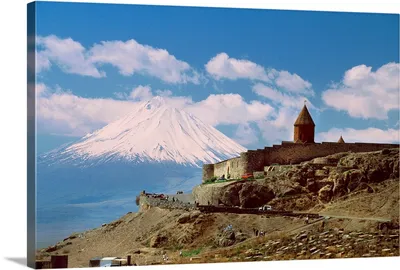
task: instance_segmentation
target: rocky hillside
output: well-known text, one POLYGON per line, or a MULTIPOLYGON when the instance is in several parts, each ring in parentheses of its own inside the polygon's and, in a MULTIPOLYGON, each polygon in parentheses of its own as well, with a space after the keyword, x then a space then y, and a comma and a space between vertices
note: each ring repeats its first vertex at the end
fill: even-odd
POLYGON ((399 149, 386 149, 382 151, 363 153, 341 153, 311 160, 298 165, 282 166, 272 166, 266 169, 264 177, 253 181, 242 181, 203 185, 196 187, 193 191, 195 199, 204 205, 210 202, 214 204, 222 204, 230 206, 250 207, 258 207, 267 203, 280 210, 307 210, 319 205, 323 205, 349 195, 363 190, 371 193, 375 192, 373 186, 389 179, 399 179, 399 149))
POLYGON ((45 259, 54 254, 69 254, 69 267, 87 267, 91 258, 99 256, 117 256, 124 257, 131 253, 134 264, 141 265, 173 263, 189 263, 291 259, 399 256, 399 156, 398 149, 367 153, 344 153, 312 160, 299 165, 276 167, 267 172, 265 178, 252 181, 201 185, 193 192, 202 200, 217 200, 227 205, 254 207, 267 203, 277 209, 294 210, 302 210, 315 213, 319 213, 323 216, 305 223, 305 218, 262 215, 222 213, 202 213, 191 207, 180 207, 173 209, 167 209, 156 206, 143 207, 139 213, 128 213, 118 220, 95 229, 71 235, 55 245, 37 251, 37 259, 45 259), (163 254, 167 254, 169 259, 163 261, 163 254))

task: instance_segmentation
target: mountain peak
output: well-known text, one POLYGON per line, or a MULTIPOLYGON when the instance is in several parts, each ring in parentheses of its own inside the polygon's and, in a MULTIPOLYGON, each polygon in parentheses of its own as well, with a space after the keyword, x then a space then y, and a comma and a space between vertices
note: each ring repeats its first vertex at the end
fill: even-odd
POLYGON ((179 109, 174 108, 168 104, 163 97, 155 97, 150 100, 137 106, 131 113, 84 137, 78 142, 63 149, 58 160, 85 163, 91 161, 93 163, 123 160, 133 163, 154 162, 170 162, 193 166, 199 166, 205 163, 212 163, 238 156, 246 149, 211 126, 205 124, 194 116, 179 109))
POLYGON ((150 100, 145 103, 144 108, 148 110, 149 110, 162 107, 167 105, 166 99, 160 96, 157 96, 150 99, 150 100))

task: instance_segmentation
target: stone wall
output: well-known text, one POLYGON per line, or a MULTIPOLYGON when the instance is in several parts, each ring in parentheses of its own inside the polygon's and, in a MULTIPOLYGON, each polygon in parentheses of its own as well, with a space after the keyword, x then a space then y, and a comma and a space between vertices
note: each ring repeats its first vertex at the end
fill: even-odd
POLYGON ((203 181, 205 181, 211 179, 213 176, 214 178, 214 164, 207 164, 203 165, 203 173, 202 177, 203 181))
MULTIPOLYGON (((240 156, 241 157, 234 158, 214 164, 207 164, 203 166, 203 175, 205 174, 204 170, 211 171, 210 166, 210 165, 214 167, 212 176, 207 178, 203 178, 203 182, 209 179, 213 176, 220 177, 224 174, 226 178, 229 174, 231 179, 238 179, 243 173, 244 169, 243 167, 246 163, 246 158, 248 157, 244 157, 240 156)), ((207 172, 207 176, 211 176, 208 174, 207 172)))
POLYGON ((245 167, 245 171, 242 173, 257 171, 263 171, 265 163, 265 150, 263 149, 257 149, 259 150, 251 151, 251 150, 247 152, 247 166, 245 167))
POLYGON ((225 175, 225 177, 227 177, 229 165, 231 162, 231 160, 228 160, 214 164, 214 175, 217 177, 222 177, 220 176, 225 175))
POLYGON ((265 166, 273 164, 287 165, 288 164, 297 164, 301 162, 310 160, 314 158, 321 157, 342 152, 368 152, 381 150, 387 148, 398 148, 399 144, 384 144, 362 143, 339 143, 333 142, 311 143, 304 144, 300 143, 283 142, 281 145, 274 145, 271 147, 265 147, 264 149, 252 150, 241 153, 240 157, 231 159, 214 164, 207 164, 203 166, 203 181, 210 179, 213 176, 219 177, 230 174, 232 179, 238 179, 245 173, 250 173, 256 171, 263 171, 265 166), (205 174, 208 178, 204 178, 205 174))
POLYGON ((292 169, 298 168, 301 166, 299 165, 281 165, 277 166, 265 166, 264 169, 264 175, 267 176, 274 176, 278 174, 281 174, 287 171, 294 170, 292 169))
POLYGON ((167 209, 178 209, 188 210, 193 210, 197 207, 194 204, 186 203, 180 201, 176 201, 174 202, 170 200, 162 199, 158 198, 154 198, 144 195, 140 195, 139 204, 139 211, 142 212, 152 207, 157 207, 167 209))
POLYGON ((400 145, 388 144, 382 144, 360 143, 336 143, 322 142, 324 143, 306 144, 291 144, 277 145, 270 148, 266 148, 265 155, 265 165, 270 165, 274 163, 283 164, 297 164, 301 162, 310 160, 317 157, 321 157, 337 153, 344 152, 368 152, 381 150, 387 148, 398 148, 400 145))

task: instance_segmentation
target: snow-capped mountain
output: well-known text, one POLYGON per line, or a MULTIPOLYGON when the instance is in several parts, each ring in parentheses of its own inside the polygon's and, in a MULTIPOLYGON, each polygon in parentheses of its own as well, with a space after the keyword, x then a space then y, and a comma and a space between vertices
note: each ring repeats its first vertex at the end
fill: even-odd
POLYGON ((78 142, 63 146, 38 157, 37 164, 37 216, 39 241, 49 241, 47 224, 51 224, 58 239, 50 239, 54 242, 75 231, 81 231, 115 219, 129 211, 137 210, 134 198, 143 190, 159 193, 172 194, 179 190, 189 193, 192 187, 201 183, 202 174, 201 167, 202 163, 212 163, 238 155, 246 149, 233 141, 214 128, 205 124, 193 115, 168 105, 163 98, 157 97, 134 106, 129 114, 114 122, 82 138, 78 142))
POLYGON ((198 166, 204 163, 212 163, 237 156, 246 149, 211 126, 204 123, 193 115, 171 106, 161 97, 155 97, 147 102, 143 102, 137 106, 133 107, 132 112, 118 120, 84 137, 78 142, 47 154, 44 158, 59 162, 80 164, 85 162, 85 166, 113 161, 126 161, 134 163, 153 162, 159 163, 166 162, 171 162, 184 165, 198 166))

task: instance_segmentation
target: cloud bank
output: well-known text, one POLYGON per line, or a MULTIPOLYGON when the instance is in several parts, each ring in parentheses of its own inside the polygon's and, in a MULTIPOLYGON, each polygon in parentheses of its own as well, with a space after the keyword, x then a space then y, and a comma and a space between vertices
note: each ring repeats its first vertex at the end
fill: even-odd
POLYGON ((332 87, 323 92, 322 99, 326 105, 336 110, 348 113, 351 117, 367 119, 372 118, 380 120, 388 119, 388 112, 392 110, 399 110, 399 85, 400 63, 389 63, 372 72, 372 67, 361 65, 354 67, 346 71, 341 82, 332 85, 332 87))
POLYGON ((211 95, 204 99, 195 103, 190 97, 180 96, 172 96, 170 90, 153 90, 148 86, 144 86, 140 85, 136 87, 128 94, 116 93, 123 100, 99 98, 87 98, 76 96, 69 91, 57 88, 53 89, 43 84, 38 84, 35 91, 40 94, 37 100, 37 112, 39 132, 45 132, 53 134, 61 134, 71 136, 82 136, 118 119, 131 111, 142 102, 150 99, 156 95, 161 95, 170 105, 193 114, 204 122, 213 126, 224 124, 245 124, 249 121, 257 121, 265 118, 269 115, 273 113, 273 109, 269 104, 265 104, 258 101, 246 102, 239 94, 231 94, 211 95))
POLYGON ((356 130, 358 129, 348 128, 341 129, 337 128, 333 128, 326 132, 321 132, 316 135, 319 141, 331 141, 336 142, 342 135, 345 142, 358 142, 381 143, 399 143, 399 129, 388 129, 384 130, 376 128, 370 127, 371 128, 356 130))
MULTIPOLYGON (((74 136, 81 136, 114 121, 130 111, 141 102, 156 96, 162 96, 172 105, 195 115, 204 122, 213 126, 224 125, 236 125, 235 139, 245 145, 259 141, 258 134, 268 143, 278 143, 282 140, 290 140, 293 135, 293 124, 305 100, 310 110, 319 111, 316 105, 309 100, 316 97, 312 84, 295 73, 266 67, 246 59, 236 59, 223 52, 210 59, 203 67, 214 84, 222 80, 250 80, 251 91, 260 98, 248 101, 237 93, 212 94, 202 100, 195 101, 189 96, 175 96, 170 89, 152 89, 150 85, 139 85, 127 93, 120 92, 114 93, 115 98, 87 98, 76 96, 69 91, 58 87, 51 88, 42 83, 36 84, 38 127, 44 132, 74 136)), ((135 74, 156 78, 168 84, 199 84, 206 79, 202 73, 196 70, 186 62, 169 53, 166 49, 158 48, 143 44, 133 39, 125 41, 102 41, 87 48, 71 38, 61 38, 54 35, 36 38, 36 72, 41 73, 51 69, 55 66, 66 73, 103 79, 107 75, 103 68, 107 65, 116 68, 122 76, 131 76, 135 74)), ((399 83, 400 63, 388 63, 373 71, 371 67, 364 65, 355 66, 345 72, 341 81, 332 83, 321 95, 322 102, 329 108, 345 112, 351 117, 366 119, 387 120, 390 111, 399 110, 399 83)), ((350 129, 334 129, 317 134, 317 140, 336 141, 342 133, 346 140, 390 142, 398 142, 398 131, 393 129, 385 130, 374 128, 360 130, 350 129)))
POLYGON ((313 94, 312 85, 311 83, 305 80, 298 75, 283 70, 279 71, 271 68, 267 69, 260 65, 248 60, 231 58, 227 53, 218 53, 216 56, 209 60, 205 67, 208 74, 216 80, 229 79, 227 80, 247 79, 255 81, 260 81, 272 84, 276 87, 286 91, 298 93, 313 94))
POLYGON ((36 70, 38 73, 50 69, 53 64, 58 66, 63 72, 73 74, 98 78, 105 77, 106 73, 101 70, 101 66, 107 64, 113 66, 119 70, 120 74, 126 76, 130 76, 136 73, 155 77, 167 83, 178 84, 192 83, 199 84, 201 80, 201 75, 196 71, 186 62, 178 59, 172 55, 165 49, 161 49, 139 43, 133 39, 126 41, 103 41, 94 45, 90 48, 86 48, 78 42, 70 38, 60 38, 54 35, 43 37, 37 37, 37 47, 36 70))

